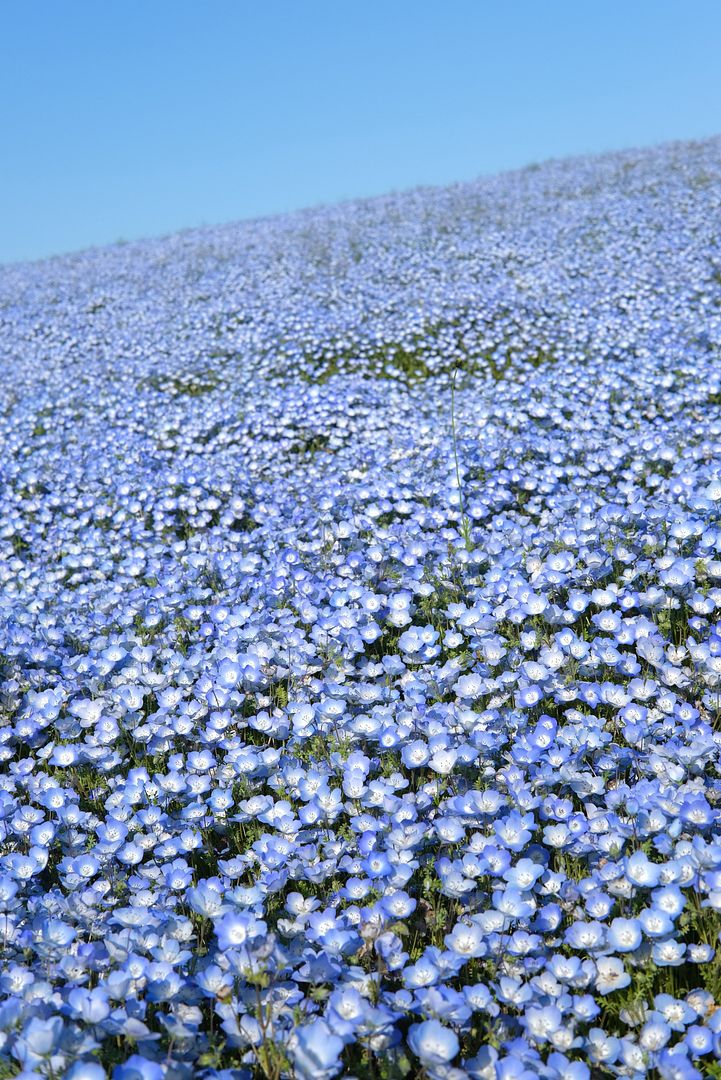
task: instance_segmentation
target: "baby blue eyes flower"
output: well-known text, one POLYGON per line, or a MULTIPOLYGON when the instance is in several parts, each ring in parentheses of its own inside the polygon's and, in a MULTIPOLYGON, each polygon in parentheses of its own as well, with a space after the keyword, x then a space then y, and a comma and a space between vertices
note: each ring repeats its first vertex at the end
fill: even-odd
POLYGON ((332 1033, 326 1021, 319 1019, 298 1028, 295 1035, 295 1040, 291 1053, 294 1068, 297 1076, 303 1080, 329 1080, 340 1072, 342 1065, 340 1058, 344 1046, 343 1039, 332 1033))
POLYGON ((107 996, 103 989, 95 988, 94 990, 76 989, 69 994, 68 1001, 73 1011, 87 1023, 92 1024, 97 1024, 105 1020, 110 1013, 110 1007, 108 1003, 107 996))
POLYGON ((439 981, 441 972, 439 967, 430 956, 425 955, 413 964, 406 967, 403 972, 403 981, 405 986, 410 989, 416 989, 425 986, 429 986, 439 981))
POLYGON ((653 961, 660 967, 675 966, 679 966, 684 963, 687 947, 685 943, 679 942, 673 939, 663 941, 655 942, 652 949, 652 953, 653 961))
POLYGON ((484 683, 480 675, 474 674, 461 676, 457 681, 454 688, 457 695, 461 698, 471 701, 479 697, 483 693, 484 687, 484 683))
POLYGON ((459 1052, 460 1048, 459 1040, 454 1032, 440 1023, 436 1020, 428 1020, 410 1027, 408 1037, 408 1042, 411 1049, 425 1067, 443 1066, 453 1060, 459 1052))
POLYGON ((447 749, 438 749, 432 755, 428 763, 429 768, 434 772, 442 776, 446 776, 452 772, 458 759, 458 754, 455 750, 447 749))
POLYGON ((389 876, 392 872, 392 865, 386 854, 382 852, 374 852, 368 858, 363 861, 363 868, 370 879, 384 878, 389 876))
POLYGON ((425 765, 430 759, 431 755, 427 744, 419 740, 416 740, 403 747, 401 754, 401 762, 409 769, 419 768, 425 765))
POLYGON ((562 1013, 555 1005, 538 1008, 528 1008, 524 1015, 523 1024, 530 1037, 536 1042, 543 1043, 557 1030, 562 1022, 562 1013))
POLYGON ((681 820, 691 823, 700 828, 711 824, 717 818, 717 813, 713 810, 703 795, 696 795, 688 797, 683 801, 680 812, 681 820))
POLYGON ((233 979, 230 973, 223 971, 218 965, 210 965, 197 975, 195 981, 206 997, 222 999, 231 995, 233 984, 233 979))
POLYGON ((247 913, 239 913, 225 914, 215 925, 215 931, 220 949, 224 951, 245 945, 246 943, 266 934, 267 930, 266 924, 247 913))
POLYGON ((669 885, 655 889, 652 895, 653 905, 674 919, 683 912, 686 902, 685 898, 679 887, 675 885, 669 885))
POLYGON ((525 891, 509 886, 503 892, 497 891, 492 894, 493 906, 510 919, 524 918, 532 915, 535 909, 535 902, 526 895, 525 891))
POLYGON ((411 619, 410 610, 411 594, 407 592, 400 592, 391 597, 389 603, 389 609, 386 619, 390 625, 399 628, 406 626, 410 623, 411 619))
POLYGON ((500 842, 511 851, 518 852, 522 851, 530 839, 532 834, 530 828, 533 824, 533 814, 522 815, 513 810, 510 815, 502 821, 494 824, 494 831, 500 842))
POLYGON ((713 1049, 714 1039, 712 1032, 707 1028, 697 1024, 693 1024, 686 1029, 684 1041, 692 1057, 696 1058, 704 1056, 710 1053, 713 1049))
POLYGON ((440 635, 432 626, 420 627, 413 626, 399 636, 398 645, 400 649, 411 657, 418 657, 418 659, 430 659, 440 651, 434 647, 440 635))
POLYGON ((445 940, 446 947, 467 959, 480 957, 485 955, 487 951, 487 946, 484 939, 485 936, 480 926, 458 922, 450 934, 446 935, 445 940))
POLYGON ((20 1037, 16 1042, 13 1051, 14 1056, 24 1066, 34 1067, 41 1064, 43 1060, 53 1054, 58 1048, 63 1030, 63 1021, 58 1015, 45 1020, 33 1016, 23 1028, 20 1037))
POLYGON ((632 952, 636 950, 642 941, 642 932, 639 920, 618 917, 612 920, 607 935, 607 941, 610 948, 618 952, 632 952))
POLYGON ((687 1002, 666 993, 656 994, 653 1002, 655 1010, 660 1013, 673 1031, 683 1032, 687 1025, 691 1024, 697 1016, 696 1010, 687 1002))
POLYGON ((184 860, 175 860, 171 867, 166 870, 164 877, 168 888, 174 891, 183 891, 189 886, 193 876, 193 872, 184 860))
POLYGON ((236 660, 224 659, 219 664, 216 678, 219 686, 224 689, 232 689, 237 685, 242 676, 242 669, 240 663, 236 660))
POLYGON ((90 1061, 82 1061, 74 1063, 65 1074, 64 1080, 106 1080, 107 1075, 105 1070, 100 1064, 90 1061))
POLYGON ((125 865, 130 866, 134 866, 143 861, 143 849, 137 844, 131 841, 123 845, 116 854, 116 858, 125 865))
POLYGON ((543 692, 540 686, 531 685, 520 690, 516 695, 516 703, 519 708, 531 708, 538 704, 543 699, 543 692))
POLYGON ((659 883, 661 868, 650 861, 644 852, 638 851, 626 859, 625 870, 627 878, 636 886, 647 888, 652 888, 659 883))
POLYGON ((521 858, 515 865, 504 872, 503 877, 510 885, 522 891, 532 889, 537 880, 543 875, 544 871, 543 867, 529 859, 521 858))
POLYGON ((605 996, 617 990, 625 988, 631 981, 630 975, 626 971, 620 958, 612 956, 598 958, 596 962, 597 972, 595 983, 596 989, 601 995, 605 996))
POLYGON ((601 1028, 593 1028, 589 1031, 587 1041, 588 1055, 592 1063, 599 1065, 612 1065, 618 1058, 622 1048, 621 1040, 610 1035, 601 1028))
POLYGON ((138 1054, 129 1056, 125 1063, 115 1066, 112 1075, 112 1080, 163 1080, 164 1071, 161 1065, 138 1054))
POLYGON ((49 919, 39 926, 38 935, 39 940, 48 947, 61 948, 67 947, 76 938, 76 933, 71 926, 57 919, 49 919))

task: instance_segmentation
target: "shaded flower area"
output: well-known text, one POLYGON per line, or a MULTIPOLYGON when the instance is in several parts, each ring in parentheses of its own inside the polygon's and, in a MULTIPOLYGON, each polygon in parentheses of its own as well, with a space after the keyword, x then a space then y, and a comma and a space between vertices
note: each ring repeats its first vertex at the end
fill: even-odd
POLYGON ((721 1077, 721 231, 721 141, 549 164, 500 177, 0 269, 0 1077, 88 1080, 329 1080, 339 1076, 386 1080, 581 1080, 721 1077))

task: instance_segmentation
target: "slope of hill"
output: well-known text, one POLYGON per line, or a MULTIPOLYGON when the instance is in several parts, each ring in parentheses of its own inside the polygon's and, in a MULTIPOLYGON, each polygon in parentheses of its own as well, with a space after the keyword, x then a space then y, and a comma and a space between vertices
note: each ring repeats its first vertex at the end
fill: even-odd
POLYGON ((721 139, 545 165, 485 180, 0 268, 0 910, 5 966, 0 976, 0 1075, 67 1076, 74 1080, 212 1077, 556 1078, 721 1076, 721 961, 714 956, 721 924, 721 139))

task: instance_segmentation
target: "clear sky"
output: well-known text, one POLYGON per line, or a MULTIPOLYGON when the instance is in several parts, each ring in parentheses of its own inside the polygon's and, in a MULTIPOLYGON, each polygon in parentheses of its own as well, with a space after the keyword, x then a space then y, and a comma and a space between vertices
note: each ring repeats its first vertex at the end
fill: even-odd
POLYGON ((555 157, 721 133, 721 0, 252 0, 4 0, 0 5, 0 262, 28 259, 107 243, 412 187, 462 180, 555 157))

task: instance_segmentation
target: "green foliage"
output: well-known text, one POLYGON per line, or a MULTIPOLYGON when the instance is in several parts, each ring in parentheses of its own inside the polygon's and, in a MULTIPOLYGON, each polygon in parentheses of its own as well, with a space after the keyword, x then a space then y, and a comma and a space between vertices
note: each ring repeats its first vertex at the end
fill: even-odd
POLYGON ((30 545, 28 541, 18 533, 14 533, 11 539, 11 543, 13 552, 16 556, 21 556, 30 550, 30 545))

